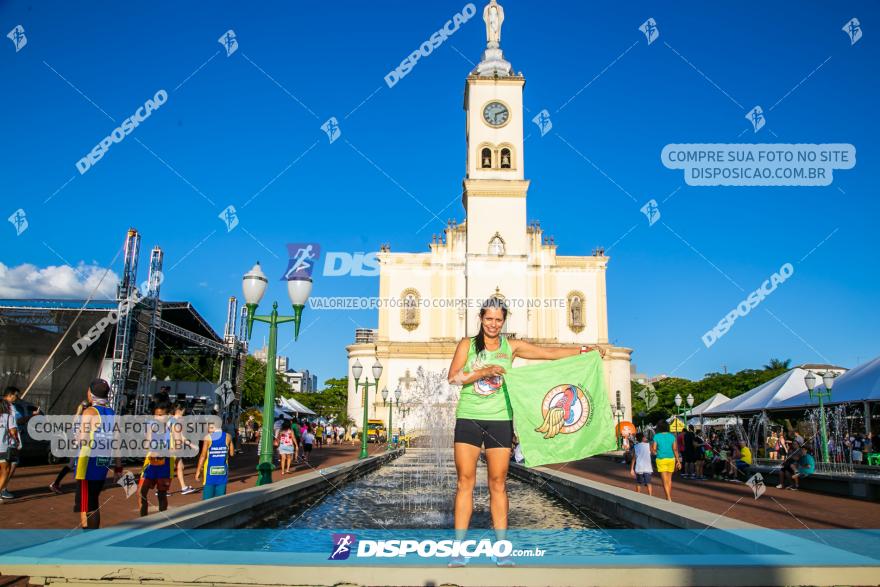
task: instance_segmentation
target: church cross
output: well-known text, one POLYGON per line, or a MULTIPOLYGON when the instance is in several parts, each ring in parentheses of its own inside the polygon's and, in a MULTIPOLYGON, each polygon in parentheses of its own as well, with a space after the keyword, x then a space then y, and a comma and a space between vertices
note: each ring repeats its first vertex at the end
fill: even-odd
POLYGON ((399 382, 402 383, 405 389, 410 389, 412 383, 416 381, 416 378, 412 377, 409 369, 407 369, 404 377, 399 378, 399 382))

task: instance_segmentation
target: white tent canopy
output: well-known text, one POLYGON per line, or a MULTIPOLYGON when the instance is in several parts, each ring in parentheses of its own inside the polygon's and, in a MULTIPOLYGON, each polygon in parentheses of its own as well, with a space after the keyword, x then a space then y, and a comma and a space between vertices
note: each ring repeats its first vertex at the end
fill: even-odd
POLYGON ((280 398, 279 400, 282 407, 290 411, 300 414, 312 415, 316 415, 316 413, 308 408, 304 406, 299 402, 292 398, 280 398))
POLYGON ((689 415, 698 416, 713 408, 721 405, 730 401, 729 397, 720 393, 716 393, 715 395, 689 410, 689 415))
MULTIPOLYGON (((822 403, 829 404, 854 403, 869 401, 880 401, 880 356, 853 368, 836 378, 832 387, 830 399, 825 398, 822 403)), ((774 409, 792 409, 818 406, 818 400, 811 399, 809 393, 806 391, 789 398, 775 406, 774 409)), ((825 392, 825 387, 822 383, 821 374, 816 373, 818 386, 813 391, 825 392)))
POLYGON ((703 412, 703 416, 716 415, 722 415, 753 412, 774 409, 784 401, 806 391, 806 385, 804 379, 807 373, 803 368, 796 367, 739 396, 703 412))
POLYGON ((737 416, 731 416, 729 417, 714 417, 706 418, 694 417, 688 420, 687 424, 697 426, 724 426, 742 424, 742 420, 737 416))

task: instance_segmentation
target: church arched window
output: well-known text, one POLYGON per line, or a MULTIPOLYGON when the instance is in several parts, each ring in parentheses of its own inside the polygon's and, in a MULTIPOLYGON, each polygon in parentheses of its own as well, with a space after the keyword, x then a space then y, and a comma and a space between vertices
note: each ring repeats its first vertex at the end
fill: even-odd
POLYGON ((492 152, 490 148, 486 147, 481 150, 480 162, 481 160, 481 168, 487 169, 492 167, 492 152))
POLYGON ((511 160, 511 149, 507 148, 502 148, 500 152, 500 167, 503 169, 509 169, 512 167, 511 160))
POLYGON ((505 253, 505 242, 497 231, 492 238, 489 243, 488 252, 491 255, 503 256, 505 253))

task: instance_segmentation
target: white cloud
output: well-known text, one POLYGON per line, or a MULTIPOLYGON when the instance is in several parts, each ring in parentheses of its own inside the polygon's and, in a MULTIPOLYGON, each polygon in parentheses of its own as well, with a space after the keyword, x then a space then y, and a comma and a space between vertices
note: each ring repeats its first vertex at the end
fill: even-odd
POLYGON ((26 263, 12 268, 0 262, 0 298, 13 298, 88 299, 115 299, 116 287, 120 278, 116 273, 94 264, 88 265, 81 261, 75 268, 69 265, 50 266, 42 268, 26 263))

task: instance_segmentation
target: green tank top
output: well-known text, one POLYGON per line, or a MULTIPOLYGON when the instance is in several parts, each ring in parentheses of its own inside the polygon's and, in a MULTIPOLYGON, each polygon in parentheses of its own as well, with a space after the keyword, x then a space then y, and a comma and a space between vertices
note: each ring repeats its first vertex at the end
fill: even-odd
MULTIPOLYGON (((512 410, 508 395, 507 387, 502 375, 495 377, 486 377, 462 387, 456 410, 456 418, 483 420, 512 420, 512 410)), ((502 336, 499 348, 494 351, 484 350, 478 357, 474 345, 474 339, 471 339, 468 355, 465 365, 464 372, 469 373, 489 365, 500 365, 508 372, 512 367, 512 352, 506 337, 502 336)))

